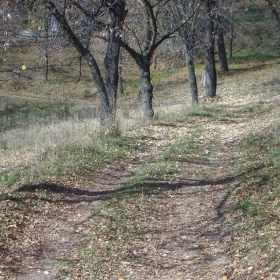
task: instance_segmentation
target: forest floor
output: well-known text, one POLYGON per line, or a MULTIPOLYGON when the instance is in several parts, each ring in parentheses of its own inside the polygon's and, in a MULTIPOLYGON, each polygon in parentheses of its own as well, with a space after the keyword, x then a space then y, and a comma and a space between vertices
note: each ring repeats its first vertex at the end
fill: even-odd
MULTIPOLYGON (((276 242, 267 244, 269 248, 261 249, 253 257, 244 243, 251 242, 247 230, 241 231, 245 219, 242 212, 233 211, 237 194, 243 193, 239 183, 247 179, 253 171, 264 167, 260 165, 249 165, 240 170, 246 159, 240 144, 253 133, 265 131, 271 125, 279 120, 279 116, 271 115, 280 102, 280 95, 274 91, 280 83, 265 84, 257 79, 268 69, 257 69, 229 80, 224 80, 220 87, 222 92, 204 113, 180 121, 166 122, 159 121, 130 132, 131 136, 145 142, 145 149, 141 148, 128 159, 108 164, 105 169, 93 172, 82 171, 72 172, 67 185, 41 182, 23 186, 4 194, 0 202, 1 216, 1 223, 6 222, 5 232, 1 232, 0 246, 2 259, 0 265, 0 279, 36 280, 51 279, 180 279, 184 280, 193 279, 280 279, 280 267, 272 264, 269 253, 273 247, 275 264, 280 258, 279 226, 275 226, 270 232, 276 242), (241 85, 240 76, 248 82, 241 85)), ((274 81, 279 77, 276 69, 271 72, 270 81, 274 81)))

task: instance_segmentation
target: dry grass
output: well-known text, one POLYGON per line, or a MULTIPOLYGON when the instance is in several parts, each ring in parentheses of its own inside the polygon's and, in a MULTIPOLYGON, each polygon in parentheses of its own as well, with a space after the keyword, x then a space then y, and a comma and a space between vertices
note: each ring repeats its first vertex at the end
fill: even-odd
MULTIPOLYGON (((271 60, 267 65, 264 63, 252 62, 247 69, 240 70, 241 64, 231 65, 231 71, 228 75, 224 74, 219 78, 217 97, 211 105, 203 96, 203 88, 199 88, 202 106, 194 107, 190 106, 189 91, 185 69, 180 69, 159 73, 155 70, 153 79, 155 87, 154 107, 156 114, 155 121, 174 121, 189 115, 196 115, 211 114, 202 107, 224 106, 233 102, 239 105, 252 104, 269 91, 273 94, 277 86, 278 70, 271 60), (265 81, 260 83, 259 75, 265 81)), ((91 117, 80 118, 79 113, 71 108, 71 118, 63 120, 56 119, 45 124, 33 123, 28 126, 18 127, 12 130, 8 130, 1 133, 1 148, 2 161, 1 165, 2 171, 8 172, 19 167, 35 166, 47 159, 52 162, 61 161, 60 157, 62 152, 69 153, 73 147, 78 150, 82 151, 96 143, 100 143, 98 120, 91 117)), ((89 76, 85 76, 78 85, 73 78, 69 79, 64 74, 68 75, 77 66, 73 64, 72 68, 66 69, 63 75, 53 72, 50 77, 50 82, 46 83, 42 81, 42 72, 35 73, 40 79, 33 79, 28 86, 28 91, 25 87, 16 92, 5 91, 16 99, 20 96, 26 102, 33 99, 37 102, 49 100, 64 100, 74 102, 79 107, 78 112, 83 112, 83 106, 98 105, 98 100, 96 95, 88 99, 83 96, 86 90, 94 85, 89 80, 89 76)), ((138 74, 134 67, 128 64, 130 70, 124 78, 127 85, 127 90, 131 91, 128 95, 120 96, 118 102, 119 106, 118 113, 117 129, 121 135, 129 135, 129 131, 143 125, 140 101, 135 93, 135 82, 138 78, 138 74)), ((198 69, 198 78, 201 73, 198 69)), ((71 160, 76 161, 76 157, 71 160)))

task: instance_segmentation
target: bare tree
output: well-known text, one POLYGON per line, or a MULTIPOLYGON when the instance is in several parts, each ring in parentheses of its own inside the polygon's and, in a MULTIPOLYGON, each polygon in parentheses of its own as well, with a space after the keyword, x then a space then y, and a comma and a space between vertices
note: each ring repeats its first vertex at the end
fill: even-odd
MULTIPOLYGON (((140 17, 138 14, 138 21, 135 23, 135 16, 131 12, 126 28, 127 33, 131 34, 125 38, 127 39, 121 42, 122 46, 131 56, 135 61, 139 68, 141 83, 142 106, 144 118, 149 119, 154 116, 154 112, 152 103, 153 97, 153 86, 151 82, 151 73, 150 68, 153 61, 153 56, 157 48, 166 40, 172 37, 173 34, 178 31, 180 27, 184 25, 192 16, 185 18, 175 26, 170 26, 167 29, 162 23, 169 3, 172 4, 170 0, 159 0, 155 1, 147 0, 142 0, 137 4, 139 9, 141 12, 140 17), (141 20, 141 28, 139 31, 139 20, 141 20), (134 40, 129 41, 127 38, 134 38, 134 40)), ((136 5, 135 1, 133 1, 134 8, 136 5)))
POLYGON ((172 18, 176 21, 180 21, 188 15, 194 14, 191 20, 182 26, 179 30, 179 35, 182 41, 184 49, 186 65, 187 70, 189 79, 189 83, 192 103, 194 104, 198 103, 198 92, 196 74, 195 75, 194 59, 196 48, 200 43, 198 39, 199 27, 199 21, 198 17, 199 13, 200 1, 195 0, 189 1, 183 0, 179 0, 172 12, 172 18))
POLYGON ((65 35, 71 43, 86 60, 98 90, 101 102, 101 109, 100 116, 101 124, 112 127, 114 125, 116 113, 116 97, 118 85, 118 68, 120 47, 122 28, 126 13, 125 8, 126 4, 124 0, 110 0, 102 1, 99 7, 98 5, 91 6, 88 1, 53 1, 43 0, 42 2, 56 20, 62 29, 65 35), (107 39, 107 48, 104 61, 105 69, 105 74, 103 77, 100 68, 89 46, 89 38, 93 35, 93 31, 98 27, 107 27, 108 32, 107 39), (80 17, 85 19, 80 26, 83 29, 74 29, 80 17), (98 19, 108 14, 110 19, 105 18, 104 22, 98 19), (70 7, 68 13, 66 10, 66 3, 70 7), (75 15, 78 20, 75 21, 75 15))

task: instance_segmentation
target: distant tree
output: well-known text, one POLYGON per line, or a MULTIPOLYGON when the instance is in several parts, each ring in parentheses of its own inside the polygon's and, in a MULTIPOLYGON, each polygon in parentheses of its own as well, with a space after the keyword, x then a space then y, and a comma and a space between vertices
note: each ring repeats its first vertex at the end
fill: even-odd
POLYGON ((13 0, 15 1, 0 1, 0 51, 2 56, 1 68, 1 72, 6 74, 2 75, 2 80, 6 81, 10 81, 10 85, 14 90, 18 90, 24 86, 24 81, 31 79, 31 71, 24 71, 29 68, 25 65, 18 65, 14 59, 11 63, 11 57, 6 60, 5 55, 12 49, 26 49, 32 45, 36 40, 35 38, 31 36, 26 40, 23 35, 22 32, 26 25, 26 11, 24 7, 20 1, 13 0))
POLYGON ((205 50, 205 66, 204 70, 205 80, 206 96, 210 98, 212 98, 216 96, 217 79, 215 63, 214 45, 215 41, 214 23, 215 17, 216 4, 217 4, 215 0, 207 0, 204 2, 205 14, 205 50))
POLYGON ((222 6, 221 0, 217 0, 216 15, 216 39, 217 43, 219 60, 220 64, 220 70, 223 72, 229 71, 229 69, 227 59, 225 43, 224 38, 224 32, 223 32, 225 20, 224 19, 224 14, 222 10, 222 6))
POLYGON ((125 8, 126 4, 124 0, 110 0, 102 1, 99 5, 95 2, 83 1, 59 1, 37 0, 37 4, 41 3, 47 8, 58 23, 71 44, 73 45, 80 54, 86 60, 98 90, 101 102, 101 107, 100 118, 101 124, 111 127, 114 125, 116 113, 116 97, 118 85, 118 69, 120 46, 122 29, 126 13, 125 8), (94 55, 89 43, 91 38, 94 34, 94 32, 98 32, 100 29, 107 30, 107 47, 104 61, 105 71, 103 78, 100 68, 94 55))
POLYGON ((194 0, 189 1, 183 0, 179 0, 176 4, 175 8, 173 9, 171 15, 173 20, 180 22, 184 18, 188 16, 193 15, 191 19, 179 29, 179 37, 181 38, 184 49, 186 65, 187 70, 189 79, 189 83, 191 95, 191 100, 193 104, 198 103, 198 92, 196 74, 195 75, 194 59, 196 48, 201 42, 198 39, 198 35, 201 30, 198 30, 201 23, 200 19, 198 17, 199 13, 200 1, 194 0))
POLYGON ((235 0, 231 0, 231 4, 229 10, 230 10, 229 15, 229 52, 228 56, 231 60, 233 57, 233 49, 234 29, 233 25, 234 21, 234 10, 235 0))

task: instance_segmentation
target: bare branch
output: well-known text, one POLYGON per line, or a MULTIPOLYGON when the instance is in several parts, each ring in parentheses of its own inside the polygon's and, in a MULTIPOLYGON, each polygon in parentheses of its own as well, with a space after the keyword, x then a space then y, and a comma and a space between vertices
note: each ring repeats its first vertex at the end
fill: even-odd
POLYGON ((197 7, 197 8, 190 16, 185 19, 177 26, 172 30, 163 35, 156 43, 154 49, 155 49, 165 40, 171 38, 171 36, 194 17, 197 15, 198 11, 200 8, 202 4, 202 0, 197 7))

